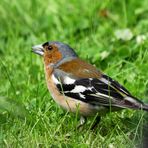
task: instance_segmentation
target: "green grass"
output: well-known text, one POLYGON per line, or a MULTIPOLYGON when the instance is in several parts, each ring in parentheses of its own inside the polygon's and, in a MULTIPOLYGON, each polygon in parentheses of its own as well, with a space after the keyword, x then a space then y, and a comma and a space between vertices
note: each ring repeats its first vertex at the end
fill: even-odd
POLYGON ((142 34, 148 37, 148 1, 122 0, 123 1, 115 0, 111 1, 107 0, 100 2, 97 0, 83 0, 79 1, 73 0, 69 1, 63 0, 52 1, 48 0, 42 1, 36 0, 26 1, 14 0, 10 2, 9 0, 1 0, 0 3, 0 126, 0 145, 3 147, 60 147, 64 148, 74 147, 78 148, 97 147, 120 148, 135 147, 138 145, 142 146, 144 141, 148 119, 145 113, 141 111, 125 110, 116 113, 110 113, 103 117, 97 129, 94 132, 89 130, 93 118, 88 119, 87 123, 84 127, 81 132, 76 129, 80 117, 62 110, 52 99, 47 89, 45 82, 43 64, 41 58, 30 52, 33 45, 45 42, 49 40, 56 40, 67 43, 72 46, 82 59, 84 59, 92 64, 96 65, 97 68, 102 70, 107 74, 117 80, 126 87, 131 93, 145 102, 148 102, 148 42, 146 39, 140 46, 136 41, 136 36, 142 34), (133 32, 134 36, 130 41, 123 41, 115 39, 114 32, 118 29, 123 29, 128 28, 133 32), (105 52, 106 56, 102 56, 105 52))

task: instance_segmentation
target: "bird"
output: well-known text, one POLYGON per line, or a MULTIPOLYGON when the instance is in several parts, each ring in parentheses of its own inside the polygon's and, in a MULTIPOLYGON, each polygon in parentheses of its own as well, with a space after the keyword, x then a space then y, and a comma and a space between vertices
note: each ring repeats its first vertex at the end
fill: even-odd
POLYGON ((138 110, 148 111, 148 104, 143 103, 141 100, 135 97, 123 86, 118 82, 105 74, 94 66, 80 59, 74 49, 67 44, 61 42, 55 41, 49 41, 42 44, 36 45, 32 47, 32 51, 37 54, 43 57, 43 60, 46 80, 48 89, 54 101, 67 111, 75 113, 78 112, 81 117, 80 119, 80 123, 79 127, 85 124, 87 117, 96 115, 96 119, 92 127, 92 130, 100 121, 100 117, 109 112, 121 110, 127 108, 138 110))

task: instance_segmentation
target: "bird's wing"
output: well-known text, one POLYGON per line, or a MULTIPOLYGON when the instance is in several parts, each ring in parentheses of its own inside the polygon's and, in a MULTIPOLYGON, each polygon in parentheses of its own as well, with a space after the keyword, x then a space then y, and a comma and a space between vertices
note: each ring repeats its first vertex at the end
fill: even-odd
POLYGON ((76 58, 78 59, 74 59, 71 61, 66 62, 57 67, 57 69, 58 69, 65 72, 69 74, 71 74, 75 77, 80 78, 98 78, 100 77, 102 73, 96 69, 93 65, 89 64, 84 61, 80 60, 82 59, 76 58))
MULTIPOLYGON (((79 77, 71 72, 67 72, 68 70, 66 72, 61 69, 56 69, 53 75, 56 85, 60 92, 66 96, 83 101, 84 102, 94 105, 100 105, 108 107, 113 106, 121 108, 130 108, 139 109, 143 103, 134 97, 121 85, 116 81, 105 75, 101 73, 98 74, 98 78, 96 75, 97 73, 97 69, 96 71, 94 77, 83 77, 79 77)), ((84 68, 83 66, 79 65, 78 71, 80 70, 80 66, 83 74, 83 76, 85 75, 86 76, 83 70, 84 68)))

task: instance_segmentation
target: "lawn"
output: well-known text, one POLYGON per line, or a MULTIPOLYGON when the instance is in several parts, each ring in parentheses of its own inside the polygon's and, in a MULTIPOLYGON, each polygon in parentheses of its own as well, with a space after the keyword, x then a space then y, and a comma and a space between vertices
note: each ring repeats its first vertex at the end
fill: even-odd
POLYGON ((94 121, 94 118, 89 118, 87 123, 81 131, 76 128, 80 118, 77 114, 69 113, 63 110, 55 103, 47 90, 44 73, 43 62, 41 58, 30 51, 33 45, 55 40, 67 43, 74 48, 77 53, 81 58, 94 65, 113 78, 117 80, 122 84, 134 95, 143 101, 148 103, 148 21, 148 0, 137 1, 133 0, 111 0, 113 1, 106 0, 102 1, 94 0, 83 0, 79 1, 75 0, 68 1, 64 0, 47 0, 43 1, 35 0, 25 1, 15 0, 11 1, 7 0, 1 0, 0 3, 0 143, 1 147, 38 147, 85 148, 91 147, 96 148, 126 148, 141 147, 145 145, 148 140, 148 115, 143 111, 136 111, 128 109, 113 113, 109 113, 105 116, 103 116, 101 121, 97 128, 93 131, 90 130, 91 123, 94 121), (128 31, 124 37, 124 33, 128 28, 128 31))

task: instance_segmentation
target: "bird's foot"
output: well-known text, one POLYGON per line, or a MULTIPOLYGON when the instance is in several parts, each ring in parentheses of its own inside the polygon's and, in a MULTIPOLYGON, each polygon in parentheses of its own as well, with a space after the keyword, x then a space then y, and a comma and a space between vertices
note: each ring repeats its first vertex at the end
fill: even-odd
POLYGON ((86 122, 86 117, 81 116, 80 118, 80 122, 77 126, 77 129, 81 131, 83 127, 86 122))

